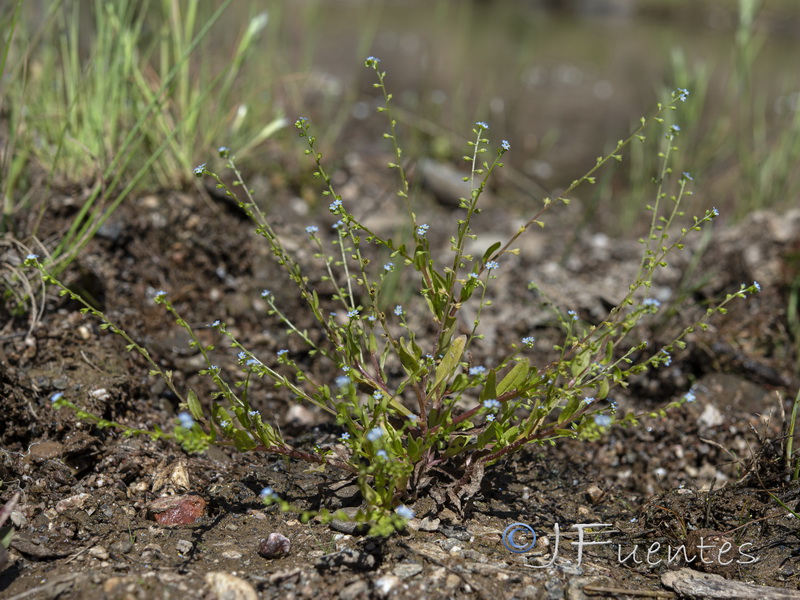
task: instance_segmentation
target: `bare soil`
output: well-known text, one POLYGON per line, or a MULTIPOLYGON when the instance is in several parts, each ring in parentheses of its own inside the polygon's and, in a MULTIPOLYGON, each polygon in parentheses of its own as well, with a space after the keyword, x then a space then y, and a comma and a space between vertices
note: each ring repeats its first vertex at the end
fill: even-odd
MULTIPOLYGON (((599 597, 632 597, 635 590, 664 590, 659 576, 684 564, 680 559, 667 564, 666 548, 696 550, 702 542, 729 543, 730 552, 689 566, 738 580, 791 589, 800 585, 800 521, 787 510, 800 511, 800 484, 789 480, 784 451, 792 400, 798 388, 797 348, 787 315, 791 285, 800 274, 800 216, 761 213, 734 227, 717 226, 695 265, 686 251, 661 273, 652 293, 684 323, 702 314, 709 299, 757 279, 764 290, 713 321, 711 331, 690 335, 688 349, 674 354, 672 367, 653 372, 614 394, 622 410, 652 410, 693 390, 698 400, 630 429, 614 427, 597 442, 532 446, 488 470, 466 518, 423 499, 415 505, 417 517, 406 530, 385 540, 352 535, 261 505, 257 494, 266 484, 299 507, 319 507, 347 477, 342 473, 309 471, 308 465, 256 452, 244 456, 223 448, 188 456, 174 442, 125 437, 112 430, 98 430, 51 406, 50 395, 59 391, 88 410, 133 426, 172 428, 177 401, 125 344, 60 296, 36 294, 43 311, 40 318, 6 312, 0 334, 0 396, 5 417, 0 423, 0 504, 22 492, 12 518, 17 529, 0 580, 0 598, 120 599, 217 598, 582 598, 592 587, 631 590, 631 594, 600 592, 599 597), (151 503, 162 495, 197 495, 206 503, 203 515, 187 525, 165 526, 152 519, 151 503), (540 539, 527 553, 513 554, 500 542, 504 529, 517 522, 531 525, 540 539), (258 554, 259 542, 275 531, 292 541, 289 555, 268 559, 258 554), (586 546, 578 563, 576 524, 601 523, 603 545, 586 546), (557 558, 553 559, 556 523, 561 533, 557 558)), ((220 318, 258 355, 269 357, 284 346, 321 380, 335 377, 334 367, 315 360, 268 315, 258 293, 269 287, 301 326, 314 326, 263 241, 233 205, 195 190, 144 196, 121 207, 64 277, 175 372, 178 385, 209 401, 212 386, 196 372, 205 366, 180 331, 152 300, 154 290, 166 289, 177 308, 208 342, 220 342, 219 365, 235 375, 236 357, 205 325, 220 318)), ((639 244, 584 231, 573 241, 571 224, 579 221, 580 205, 554 212, 551 226, 522 240, 520 255, 504 262, 494 289, 494 307, 483 316, 486 338, 474 349, 474 364, 486 364, 521 336, 534 334, 543 349, 562 335, 540 296, 527 288, 532 279, 552 301, 592 322, 623 294, 638 265, 639 244)), ((331 217, 311 182, 270 176, 261 181, 260 196, 287 244, 307 266, 315 262, 303 228, 312 223, 327 231, 331 217)), ((392 227, 399 215, 382 167, 388 156, 348 156, 335 182, 359 215, 377 227, 392 227)), ((341 430, 309 408, 298 411, 283 392, 265 384, 253 391, 254 402, 300 446, 335 445, 341 430)), ((515 231, 524 215, 501 185, 477 225, 486 245, 515 231)), ((50 195, 43 246, 51 249, 78 210, 80 189, 50 195)), ((456 209, 431 194, 418 209, 444 255, 456 209)), ((677 329, 655 318, 639 331, 660 348, 677 329)), ((26 251, 7 244, 3 263, 9 268, 23 259, 26 251)), ((544 350, 532 360, 553 359, 544 350)))

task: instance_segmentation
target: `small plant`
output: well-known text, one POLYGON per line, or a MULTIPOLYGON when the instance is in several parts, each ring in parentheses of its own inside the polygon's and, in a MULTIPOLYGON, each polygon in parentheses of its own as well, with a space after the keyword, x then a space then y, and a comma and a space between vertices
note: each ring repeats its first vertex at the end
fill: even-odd
MULTIPOLYGON (((309 355, 332 362, 341 373, 335 382, 319 381, 282 349, 273 357, 256 356, 219 320, 211 324, 237 353, 245 379, 231 384, 212 358, 213 346, 203 344, 162 290, 154 297, 189 334, 208 365, 200 373, 211 378, 218 389, 208 411, 191 390, 184 395, 145 350, 110 320, 60 283, 33 255, 25 263, 38 267, 46 281, 80 302, 151 364, 151 374, 161 376, 181 401, 183 411, 172 433, 138 431, 92 416, 59 395, 55 406, 68 406, 100 427, 119 427, 126 433, 173 437, 189 452, 201 452, 211 444, 230 444, 243 451, 261 450, 343 470, 355 476, 367 507, 355 518, 372 523, 372 534, 388 534, 414 515, 408 505, 424 493, 462 513, 476 492, 485 468, 528 444, 551 442, 561 438, 595 439, 614 424, 636 425, 642 416, 665 415, 664 409, 694 400, 693 392, 655 412, 619 414, 609 392, 645 370, 666 367, 688 333, 705 328, 708 317, 725 311, 729 302, 759 290, 758 283, 740 286, 664 347, 650 348, 647 340, 633 338, 637 322, 659 311, 659 302, 646 296, 654 276, 692 232, 699 231, 719 214, 714 208, 682 225, 681 201, 690 193, 691 175, 682 173, 670 194, 671 162, 680 127, 667 125, 655 186, 649 235, 642 239, 643 252, 638 274, 603 321, 595 326, 582 322, 569 306, 554 309, 565 334, 553 363, 534 366, 525 354, 538 342, 525 335, 487 366, 473 364, 467 359, 469 349, 481 339, 481 316, 492 307, 491 289, 517 239, 534 225, 543 226, 542 215, 559 202, 566 204, 578 185, 595 183, 595 175, 608 161, 622 161, 622 152, 630 143, 644 141, 646 130, 664 123, 663 115, 687 99, 689 92, 680 88, 626 139, 556 198, 545 198, 542 207, 507 242, 493 244, 479 257, 467 253, 467 241, 477 238, 472 228, 486 184, 511 146, 504 140, 492 151, 486 122, 476 123, 465 160, 470 166, 471 193, 460 201, 460 213, 450 239, 450 260, 440 265, 431 253, 431 227, 417 218, 391 108, 392 100, 377 58, 369 57, 365 65, 374 71, 385 103, 379 110, 388 118, 387 138, 396 157, 388 166, 399 174, 398 196, 410 230, 409 240, 397 241, 369 228, 336 190, 307 119, 299 118, 295 124, 336 221, 330 243, 315 224, 305 229, 322 272, 319 284, 334 285, 333 307, 322 303, 318 290, 249 193, 229 148, 219 148, 244 195, 240 197, 204 164, 194 169, 197 177, 211 177, 253 221, 325 334, 319 344, 281 309, 269 289, 261 293, 272 313, 306 345, 309 355), (335 454, 329 449, 302 450, 292 446, 251 404, 248 391, 253 380, 267 377, 296 401, 311 404, 334 417, 343 430, 340 440, 347 452, 335 454), (404 305, 384 293, 385 284, 396 276, 413 283, 420 294, 404 305), (477 306, 470 330, 459 331, 459 312, 470 302, 477 306)), ((262 494, 264 501, 291 508, 268 486, 262 494)))

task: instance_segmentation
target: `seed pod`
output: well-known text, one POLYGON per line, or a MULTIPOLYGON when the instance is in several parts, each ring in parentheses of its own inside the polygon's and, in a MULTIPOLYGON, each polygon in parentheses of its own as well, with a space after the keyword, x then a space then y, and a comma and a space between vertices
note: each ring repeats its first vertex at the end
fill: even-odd
POLYGON ((258 554, 265 558, 275 558, 287 555, 289 554, 291 547, 291 543, 289 539, 281 534, 277 533, 271 533, 268 538, 259 540, 258 554))

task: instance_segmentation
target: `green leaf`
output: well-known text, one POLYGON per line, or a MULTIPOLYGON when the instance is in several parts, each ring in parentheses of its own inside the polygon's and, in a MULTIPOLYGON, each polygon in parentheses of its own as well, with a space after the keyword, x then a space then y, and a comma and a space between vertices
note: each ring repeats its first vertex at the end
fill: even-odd
POLYGON ((483 262, 485 263, 494 253, 497 250, 501 247, 501 242, 496 242, 489 247, 486 251, 483 256, 483 262))
POLYGON ((570 366, 572 375, 574 377, 578 377, 582 373, 583 373, 588 366, 591 360, 591 353, 590 349, 586 349, 573 359, 570 366))
POLYGON ((509 391, 520 388, 520 387, 528 376, 529 369, 529 365, 527 361, 522 361, 517 363, 501 381, 497 386, 497 394, 502 395, 509 391))
POLYGON ((490 371, 483 389, 480 395, 480 401, 495 399, 498 397, 498 390, 496 384, 496 371, 490 371))
POLYGON ((417 356, 416 358, 409 348, 409 343, 402 337, 398 340, 398 344, 399 352, 398 350, 399 357, 403 366, 407 371, 409 373, 413 373, 417 371, 419 367, 419 361, 417 356))
POLYGON ((193 390, 189 390, 187 396, 187 405, 190 413, 195 420, 203 419, 203 410, 199 400, 197 396, 193 390))
POLYGON ((437 368, 433 388, 437 388, 439 385, 453 374, 459 363, 465 347, 467 339, 466 335, 462 335, 452 341, 446 354, 437 368))

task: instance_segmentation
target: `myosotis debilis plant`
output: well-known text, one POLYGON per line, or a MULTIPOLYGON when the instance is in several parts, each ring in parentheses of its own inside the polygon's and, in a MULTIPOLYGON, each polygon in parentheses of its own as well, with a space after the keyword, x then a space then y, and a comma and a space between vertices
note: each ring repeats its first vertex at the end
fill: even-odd
MULTIPOLYGON (((479 257, 466 253, 467 241, 476 239, 472 226, 486 184, 511 146, 504 140, 491 152, 487 123, 477 121, 465 160, 470 165, 470 196, 460 199, 460 213, 450 241, 451 258, 442 266, 431 256, 430 225, 417 220, 385 80, 376 57, 365 62, 376 73, 390 130, 383 135, 391 142, 396 157, 388 166, 399 173, 398 191, 412 232, 406 244, 384 236, 362 222, 335 188, 307 119, 299 117, 295 124, 336 221, 330 247, 316 224, 305 229, 322 269, 322 281, 334 287, 334 313, 321 301, 318 291, 249 193, 229 148, 219 150, 245 194, 242 199, 204 164, 194 169, 197 177, 211 176, 254 222, 324 332, 324 343, 317 342, 277 305, 273 293, 264 289, 262 296, 289 334, 299 336, 311 355, 332 362, 341 373, 334 382, 321 381, 298 365, 286 349, 269 358, 254 356, 220 320, 211 324, 234 348, 245 378, 231 386, 212 358, 213 346, 203 345, 163 291, 154 296, 188 333, 208 364, 200 373, 212 379, 217 389, 209 412, 192 391, 183 396, 145 350, 101 313, 84 303, 113 332, 125 336, 129 350, 138 350, 180 398, 184 410, 172 434, 155 431, 151 435, 175 437, 187 451, 200 451, 212 443, 230 444, 243 451, 262 450, 342 469, 356 477, 367 508, 356 517, 373 522, 373 533, 390 533, 414 513, 404 505, 425 492, 459 510, 474 492, 485 468, 527 444, 567 437, 594 439, 614 423, 636 424, 640 414, 619 415, 609 391, 648 369, 670 365, 672 352, 684 345, 683 338, 716 313, 724 313, 729 302, 759 289, 757 284, 740 287, 662 348, 649 348, 646 340, 629 340, 639 319, 658 311, 659 303, 645 295, 656 273, 692 231, 698 231, 718 215, 714 208, 673 233, 692 175, 680 175, 676 193, 669 195, 670 160, 680 128, 673 125, 667 131, 651 210, 653 218, 637 276, 604 321, 592 326, 582 322, 573 310, 556 311, 565 333, 556 361, 537 367, 525 355, 537 340, 526 335, 497 358, 493 366, 472 365, 466 357, 471 345, 480 339, 481 315, 491 304, 489 291, 516 239, 534 225, 543 226, 542 215, 558 202, 569 203, 569 195, 582 183, 594 184, 595 173, 610 160, 622 160, 621 151, 634 140, 644 140, 645 129, 663 122, 663 115, 689 96, 680 89, 630 136, 555 199, 545 199, 542 207, 505 243, 495 243, 479 257), (251 404, 248 391, 253 379, 267 377, 298 401, 311 404, 334 417, 344 430, 339 440, 347 451, 334 455, 330 449, 297 450, 251 404), (414 276, 422 300, 405 306, 382 294, 385 280, 397 271, 414 276), (459 330, 459 313, 469 301, 477 304, 471 330, 459 330), (424 312, 433 335, 422 335, 416 323, 424 312), (379 252, 389 256, 387 262, 374 260, 379 252)), ((32 256, 27 263, 39 267, 45 279, 79 301, 32 256)), ((289 505, 268 488, 264 500, 289 505)), ((121 426, 80 413, 100 426, 121 426)), ((77 407, 59 396, 56 405, 77 407)), ((694 399, 691 392, 670 407, 694 399)))

